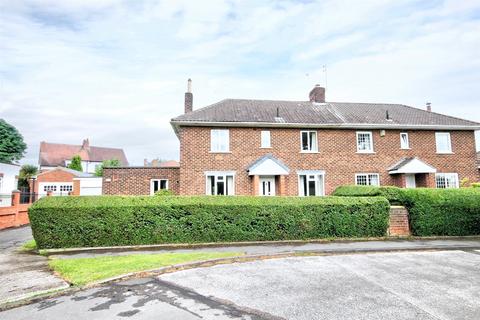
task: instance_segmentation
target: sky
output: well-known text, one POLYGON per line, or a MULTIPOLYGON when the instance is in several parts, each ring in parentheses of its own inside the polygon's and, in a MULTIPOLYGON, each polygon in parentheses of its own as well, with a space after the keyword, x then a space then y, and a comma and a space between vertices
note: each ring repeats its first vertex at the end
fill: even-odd
MULTIPOLYGON (((294 1, 222 0, 182 1, 44 0, 40 1, 0 0, 0 117, 15 126, 23 135, 28 146, 27 155, 20 163, 38 163, 39 141, 78 144, 88 137, 91 145, 123 148, 131 165, 142 165, 144 158, 179 159, 179 143, 169 123, 170 119, 183 113, 183 103, 188 77, 193 80, 194 110, 226 98, 243 98, 283 100, 307 100, 310 89, 318 83, 327 87, 326 101, 402 103, 424 109, 426 101, 431 102, 433 111, 480 122, 480 1, 384 1, 294 1)), ((476 143, 480 149, 480 133, 476 143)))

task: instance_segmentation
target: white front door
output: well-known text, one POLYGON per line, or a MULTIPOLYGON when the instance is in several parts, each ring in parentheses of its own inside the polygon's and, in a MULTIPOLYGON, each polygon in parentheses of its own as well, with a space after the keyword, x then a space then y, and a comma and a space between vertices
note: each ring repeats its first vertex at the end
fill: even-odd
POLYGON ((406 183, 406 188, 416 188, 416 183, 415 174, 407 174, 405 175, 406 183))
POLYGON ((261 176, 259 180, 259 187, 260 195, 263 196, 275 196, 275 177, 273 176, 261 176))

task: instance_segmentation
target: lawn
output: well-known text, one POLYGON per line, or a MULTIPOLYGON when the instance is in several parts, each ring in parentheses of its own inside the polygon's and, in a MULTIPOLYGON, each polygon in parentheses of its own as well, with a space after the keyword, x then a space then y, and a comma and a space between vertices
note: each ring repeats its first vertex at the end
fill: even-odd
POLYGON ((174 253, 152 254, 137 254, 118 256, 106 256, 90 258, 80 258, 62 259, 52 258, 49 262, 49 266, 66 280, 74 285, 84 285, 93 282, 128 273, 154 269, 177 264, 197 261, 238 256, 244 254, 236 252, 195 252, 193 253, 174 253))

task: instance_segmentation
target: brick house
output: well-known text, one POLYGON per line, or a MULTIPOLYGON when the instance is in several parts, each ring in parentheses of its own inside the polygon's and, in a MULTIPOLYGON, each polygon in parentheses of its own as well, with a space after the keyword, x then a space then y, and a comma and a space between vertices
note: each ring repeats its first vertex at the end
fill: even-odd
POLYGON ((290 196, 329 195, 339 185, 393 185, 401 187, 425 187, 440 188, 459 187, 460 180, 466 178, 473 182, 480 180, 476 156, 474 131, 480 129, 479 123, 432 112, 429 103, 426 110, 398 104, 353 103, 325 102, 325 89, 317 85, 310 93, 308 101, 290 101, 226 99, 209 106, 193 111, 193 97, 190 88, 185 95, 185 113, 171 120, 171 124, 180 142, 180 160, 178 193, 182 195, 283 195, 290 196))
POLYGON ((56 169, 58 167, 66 167, 70 164, 72 159, 75 155, 79 155, 82 160, 82 168, 85 173, 94 173, 97 166, 101 165, 104 160, 118 159, 122 166, 128 166, 128 162, 123 149, 106 147, 90 146, 88 139, 84 139, 81 145, 77 145, 52 143, 42 141, 40 144, 39 159, 39 167, 41 171, 56 169))

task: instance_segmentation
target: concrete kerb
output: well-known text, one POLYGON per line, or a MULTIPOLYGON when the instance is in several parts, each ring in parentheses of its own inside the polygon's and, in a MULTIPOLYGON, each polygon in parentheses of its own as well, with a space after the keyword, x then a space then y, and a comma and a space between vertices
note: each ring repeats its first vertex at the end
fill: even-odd
POLYGON ((136 278, 157 276, 189 269, 209 267, 217 265, 239 263, 244 263, 258 260, 277 259, 292 257, 313 256, 347 255, 350 254, 375 254, 393 252, 425 252, 463 250, 471 250, 473 247, 464 246, 466 247, 458 246, 459 247, 425 248, 400 248, 383 250, 375 249, 342 250, 344 251, 332 250, 310 251, 277 253, 273 254, 248 255, 233 257, 212 259, 187 263, 168 266, 160 268, 128 273, 95 282, 82 286, 74 287, 71 284, 62 288, 57 288, 49 290, 31 293, 26 296, 5 302, 0 303, 0 311, 3 311, 24 305, 37 302, 45 299, 57 297, 61 295, 74 293, 80 291, 101 286, 110 283, 136 278))
POLYGON ((350 238, 321 239, 299 240, 262 241, 225 242, 194 243, 143 245, 121 246, 93 247, 68 248, 50 249, 41 249, 37 251, 42 255, 48 256, 76 254, 81 253, 105 253, 109 252, 142 251, 170 250, 189 249, 215 248, 251 246, 265 246, 288 245, 300 245, 320 243, 340 243, 361 242, 384 241, 397 241, 420 240, 480 240, 480 236, 429 236, 425 237, 407 236, 386 236, 384 237, 350 238))

